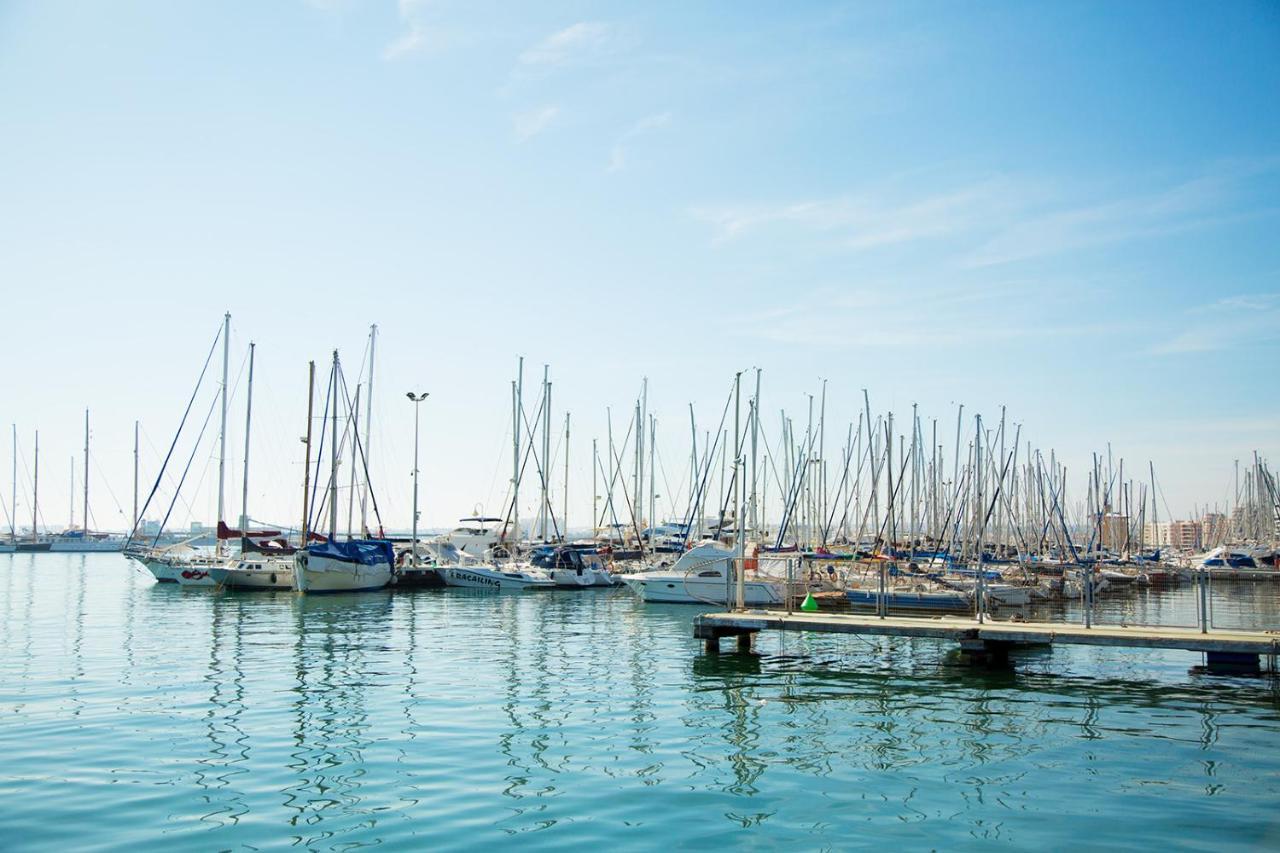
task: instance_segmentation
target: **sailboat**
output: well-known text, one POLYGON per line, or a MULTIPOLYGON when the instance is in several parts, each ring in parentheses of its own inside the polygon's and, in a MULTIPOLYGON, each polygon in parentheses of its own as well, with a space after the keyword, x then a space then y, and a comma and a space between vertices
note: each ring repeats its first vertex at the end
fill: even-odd
MULTIPOLYGON (((215 582, 209 570, 227 565, 229 559, 223 554, 222 541, 218 541, 213 556, 189 548, 190 540, 161 548, 154 547, 159 535, 150 547, 132 545, 133 539, 137 534, 139 514, 134 511, 134 528, 124 546, 125 555, 142 564, 161 583, 175 583, 185 586, 214 586, 215 582)), ((195 390, 180 423, 169 452, 171 454, 180 436, 213 354, 218 338, 222 339, 223 378, 219 394, 222 411, 219 454, 218 519, 221 523, 224 516, 225 456, 227 384, 229 365, 229 341, 231 315, 227 313, 207 357, 195 390)), ((168 461, 167 456, 141 512, 145 513, 163 478, 168 461)), ((136 433, 135 428, 135 481, 137 460, 136 433)), ((185 478, 185 471, 179 487, 185 478)))
POLYGON ((27 553, 48 552, 51 547, 51 540, 46 536, 40 536, 38 530, 38 505, 39 465, 39 434, 37 429, 35 433, 34 454, 32 520, 30 539, 20 540, 15 537, 14 544, 15 551, 19 553, 27 553))
POLYGON ((91 532, 89 526, 89 410, 85 409, 85 431, 83 483, 83 522, 80 528, 70 528, 52 538, 50 550, 57 552, 85 553, 90 552, 118 552, 122 550, 124 542, 122 538, 108 534, 91 532))
MULTIPOLYGON (((391 583, 394 574, 395 556, 392 542, 381 539, 353 539, 348 531, 347 541, 339 541, 337 531, 338 502, 337 495, 339 447, 338 412, 340 402, 345 396, 338 353, 334 350, 329 392, 332 411, 328 505, 329 530, 327 541, 309 542, 308 532, 304 527, 304 540, 309 543, 295 553, 293 559, 294 584, 299 591, 305 593, 370 591, 384 588, 391 583)), ((308 416, 307 446, 308 472, 310 465, 311 420, 308 416)), ((359 436, 353 433, 352 443, 359 452, 359 436)))

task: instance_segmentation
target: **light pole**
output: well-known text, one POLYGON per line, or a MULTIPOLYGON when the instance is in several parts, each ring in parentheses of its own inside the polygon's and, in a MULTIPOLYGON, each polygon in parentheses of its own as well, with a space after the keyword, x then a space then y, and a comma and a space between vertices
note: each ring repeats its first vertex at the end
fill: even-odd
POLYGON ((406 395, 415 405, 414 409, 415 435, 414 448, 412 529, 411 548, 413 569, 418 569, 419 563, 417 540, 417 530, 419 516, 418 503, 419 446, 419 419, 420 403, 430 395, 426 391, 416 395, 409 391, 406 395))

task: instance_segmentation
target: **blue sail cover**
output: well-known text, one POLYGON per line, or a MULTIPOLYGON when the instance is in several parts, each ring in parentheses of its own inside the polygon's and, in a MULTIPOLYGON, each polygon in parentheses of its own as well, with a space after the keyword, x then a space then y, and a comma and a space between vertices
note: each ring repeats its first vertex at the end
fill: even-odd
POLYGON ((390 542, 383 540, 353 540, 344 542, 338 541, 311 544, 307 549, 309 554, 347 562, 373 566, 381 563, 394 564, 394 552, 390 542))

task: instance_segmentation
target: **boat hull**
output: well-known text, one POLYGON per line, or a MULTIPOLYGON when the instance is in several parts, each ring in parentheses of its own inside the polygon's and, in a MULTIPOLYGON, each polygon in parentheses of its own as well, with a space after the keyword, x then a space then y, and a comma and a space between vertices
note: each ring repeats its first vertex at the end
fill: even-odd
POLYGON ((384 588, 391 582, 392 572, 390 564, 386 562, 370 564, 345 561, 326 556, 310 554, 306 551, 300 551, 294 555, 293 569, 294 587, 304 593, 315 593, 372 591, 384 588))
POLYGON ((488 568, 452 566, 437 568, 447 586, 465 588, 496 590, 519 590, 545 588, 553 586, 553 582, 549 579, 536 578, 520 573, 521 577, 514 577, 495 568, 488 568))
MULTIPOLYGON (((651 574, 622 578, 623 582, 646 602, 710 605, 727 605, 724 577, 707 579, 701 578, 651 574)), ((780 585, 761 581, 746 581, 743 587, 743 603, 750 606, 779 605, 783 603, 783 594, 780 585)), ((736 603, 736 589, 730 589, 731 602, 736 603)))
POLYGON ((846 596, 852 607, 865 607, 876 608, 879 601, 883 600, 889 610, 900 610, 930 612, 970 612, 973 608, 973 604, 965 595, 958 593, 918 592, 890 591, 881 596, 874 590, 846 589, 846 596))

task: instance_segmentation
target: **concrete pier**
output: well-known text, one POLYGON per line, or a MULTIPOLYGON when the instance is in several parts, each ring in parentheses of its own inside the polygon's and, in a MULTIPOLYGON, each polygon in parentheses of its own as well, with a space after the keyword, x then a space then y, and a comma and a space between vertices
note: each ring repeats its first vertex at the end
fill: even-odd
POLYGON ((1280 654, 1280 632, 1221 630, 1205 632, 1192 628, 1096 625, 1091 627, 1066 623, 984 621, 955 617, 879 617, 872 615, 748 611, 701 614, 694 619, 694 637, 705 640, 709 651, 723 637, 737 637, 739 650, 750 650, 750 638, 762 630, 806 631, 876 636, 914 637, 947 640, 957 642, 965 659, 977 664, 1006 665, 1010 651, 1024 646, 1062 644, 1182 650, 1205 653, 1207 667, 1214 671, 1244 673, 1260 672, 1260 657, 1280 654))

